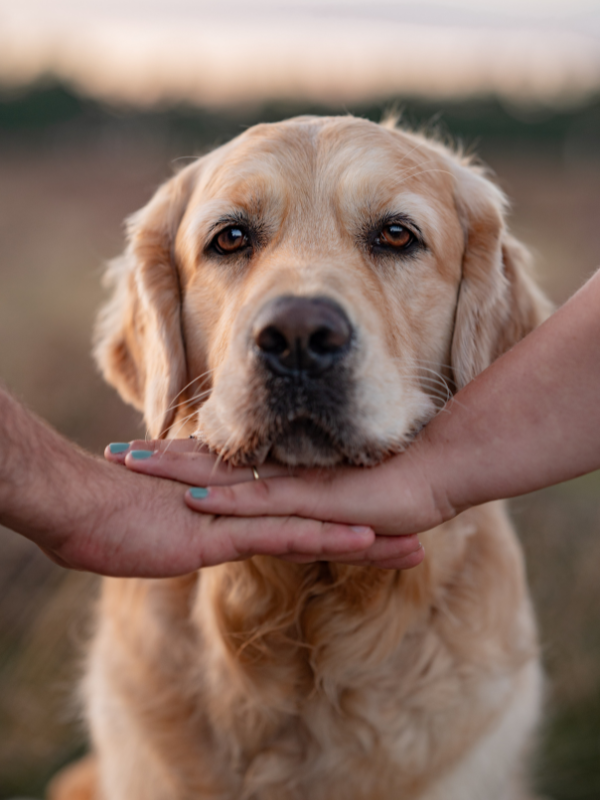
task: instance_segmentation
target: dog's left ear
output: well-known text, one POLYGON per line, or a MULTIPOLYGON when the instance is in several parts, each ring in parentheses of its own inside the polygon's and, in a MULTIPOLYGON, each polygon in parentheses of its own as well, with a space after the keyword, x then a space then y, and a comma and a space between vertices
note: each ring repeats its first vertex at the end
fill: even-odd
POLYGON ((127 225, 128 245, 124 254, 109 266, 105 280, 113 291, 112 297, 100 313, 96 329, 94 354, 105 379, 117 388, 123 399, 143 412, 150 435, 154 438, 164 437, 172 424, 176 413, 175 403, 188 378, 181 324, 181 286, 174 250, 175 237, 192 191, 196 165, 192 165, 161 186, 149 203, 129 219, 127 225))
POLYGON ((451 166, 455 176, 455 201, 464 231, 465 245, 451 351, 451 359, 454 380, 459 390, 493 361, 541 323, 550 314, 550 305, 529 274, 530 257, 526 248, 508 234, 505 223, 506 201, 500 190, 486 178, 477 168, 455 162, 451 166))

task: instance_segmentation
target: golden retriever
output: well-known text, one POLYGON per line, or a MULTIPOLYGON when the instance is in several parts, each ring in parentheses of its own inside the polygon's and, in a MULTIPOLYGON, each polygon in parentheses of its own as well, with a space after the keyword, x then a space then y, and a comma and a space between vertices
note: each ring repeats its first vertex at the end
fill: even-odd
MULTIPOLYGON (((303 117, 253 128, 182 170, 129 223, 129 249, 110 269, 115 294, 101 316, 96 354, 105 376, 129 402, 142 409, 153 437, 195 435, 232 464, 259 464, 268 458, 292 465, 374 464, 401 450, 447 399, 447 387, 460 388, 542 321, 547 305, 528 275, 525 250, 506 233, 504 196, 469 160, 425 137, 360 119, 303 117)), ((539 714, 541 686, 535 625, 525 582, 521 551, 500 503, 471 510, 424 536, 426 562, 408 572, 321 563, 300 565, 264 557, 218 566, 177 580, 105 580, 84 688, 94 759, 58 778, 51 795, 62 800, 473 800, 524 800, 530 798, 525 761, 539 714)))

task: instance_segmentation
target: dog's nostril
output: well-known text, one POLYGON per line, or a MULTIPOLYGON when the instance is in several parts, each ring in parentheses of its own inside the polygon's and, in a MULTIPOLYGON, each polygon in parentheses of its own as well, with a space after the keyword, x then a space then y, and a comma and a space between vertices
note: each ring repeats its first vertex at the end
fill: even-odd
POLYGON ((256 338, 256 343, 260 350, 266 353, 276 355, 281 355, 289 349, 289 345, 287 340, 283 334, 274 326, 270 325, 259 332, 256 338))
POLYGON ((328 327, 321 327, 310 336, 308 346, 310 351, 318 355, 325 355, 334 353, 346 344, 347 338, 344 332, 337 331, 328 327))

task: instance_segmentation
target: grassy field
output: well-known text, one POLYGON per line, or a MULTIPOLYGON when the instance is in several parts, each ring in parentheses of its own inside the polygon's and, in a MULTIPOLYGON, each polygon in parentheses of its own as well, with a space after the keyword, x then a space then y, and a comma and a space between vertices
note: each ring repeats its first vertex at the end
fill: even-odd
MULTIPOLYGON (((168 115, 152 117, 145 128, 140 117, 72 106, 46 118, 22 112, 20 118, 0 107, 0 378, 33 409, 68 436, 98 454, 109 440, 126 440, 144 432, 139 420, 97 376, 89 355, 92 321, 103 296, 100 284, 103 262, 121 250, 123 217, 140 207, 173 168, 173 159, 194 154, 240 129, 259 116, 274 118, 288 109, 240 112, 234 117, 203 115, 192 126, 171 125, 168 115)), ((512 512, 526 551, 533 595, 539 619, 548 678, 546 724, 542 732, 535 776, 541 789, 556 800, 598 800, 600 792, 600 477, 599 473, 513 502, 512 512)), ((0 798, 28 794, 40 796, 48 775, 84 749, 84 735, 77 722, 73 687, 97 584, 94 577, 60 570, 25 541, 0 528, 0 798)), ((560 127, 554 119, 532 133, 539 121, 523 124, 527 135, 513 135, 475 105, 463 123, 469 138, 481 127, 479 149, 513 202, 512 230, 535 251, 539 281, 554 301, 561 304, 600 264, 600 155, 590 143, 592 111, 560 127)))

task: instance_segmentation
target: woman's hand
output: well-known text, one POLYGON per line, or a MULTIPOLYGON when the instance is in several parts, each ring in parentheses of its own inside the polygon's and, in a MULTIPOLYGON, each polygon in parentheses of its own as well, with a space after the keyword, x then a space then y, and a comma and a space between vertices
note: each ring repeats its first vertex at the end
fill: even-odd
MULTIPOLYGON (((275 555, 295 561, 331 559, 342 560, 357 556, 364 561, 378 551, 373 530, 364 526, 356 527, 306 519, 291 515, 250 518, 197 513, 183 504, 181 484, 125 470, 82 451, 25 409, 0 387, 0 523, 32 540, 53 560, 65 567, 124 577, 167 577, 186 574, 203 567, 263 554, 275 555)), ((421 558, 414 540, 401 551, 409 564, 421 558)))
POLYGON ((317 522, 339 525, 341 530, 367 527, 379 534, 363 549, 345 553, 320 551, 283 554, 275 552, 279 544, 274 540, 272 554, 297 562, 329 560, 352 564, 369 564, 382 568, 405 569, 415 566, 423 560, 423 550, 416 535, 395 536, 431 527, 441 521, 439 516, 410 530, 409 520, 398 520, 394 510, 398 497, 397 474, 386 464, 369 470, 354 468, 299 470, 295 476, 288 467, 274 464, 262 464, 259 469, 260 480, 256 480, 251 468, 232 468, 208 453, 193 440, 167 440, 149 442, 139 441, 109 446, 104 454, 108 460, 125 464, 131 471, 179 481, 192 486, 185 494, 185 502, 194 511, 226 517, 248 519, 271 528, 278 517, 282 532, 290 520, 297 520, 296 525, 313 525, 317 522), (388 497, 389 503, 384 506, 381 502, 382 495, 388 497))
MULTIPOLYGON (((189 441, 137 442, 122 446, 125 452, 109 454, 109 459, 124 461, 129 470, 179 481, 195 486, 185 493, 186 504, 193 510, 228 520, 263 521, 265 525, 282 525, 284 520, 295 520, 299 528, 317 520, 342 526, 368 526, 376 536, 366 547, 347 554, 297 553, 291 555, 296 560, 333 559, 350 563, 368 563, 383 567, 405 568, 419 563, 423 557, 414 534, 442 523, 466 508, 496 499, 516 496, 564 481, 600 467, 600 270, 575 296, 543 324, 461 390, 417 436, 406 452, 370 469, 345 467, 292 471, 269 463, 259 467, 260 480, 255 480, 251 469, 230 469, 189 441), (150 451, 140 456, 135 450, 150 451)), ((276 529, 271 544, 277 545, 276 529)))

